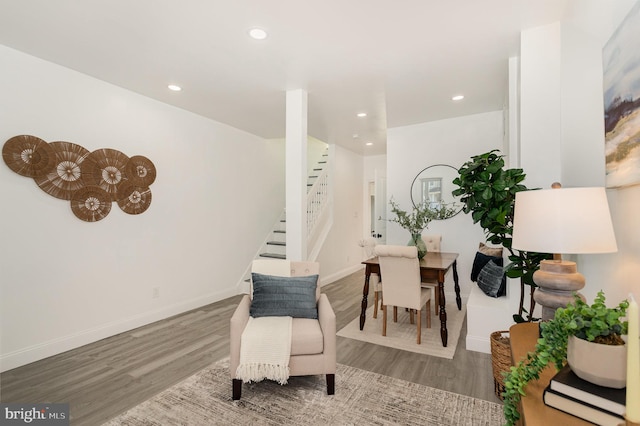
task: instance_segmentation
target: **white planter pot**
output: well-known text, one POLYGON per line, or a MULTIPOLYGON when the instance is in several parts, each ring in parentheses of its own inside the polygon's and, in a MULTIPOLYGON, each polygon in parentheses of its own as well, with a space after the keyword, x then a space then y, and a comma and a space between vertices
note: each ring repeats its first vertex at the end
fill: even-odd
POLYGON ((626 387, 626 367, 627 349, 626 345, 621 345, 615 346, 589 342, 571 335, 568 340, 567 353, 567 359, 571 369, 577 376, 592 383, 602 386, 619 389, 626 387))

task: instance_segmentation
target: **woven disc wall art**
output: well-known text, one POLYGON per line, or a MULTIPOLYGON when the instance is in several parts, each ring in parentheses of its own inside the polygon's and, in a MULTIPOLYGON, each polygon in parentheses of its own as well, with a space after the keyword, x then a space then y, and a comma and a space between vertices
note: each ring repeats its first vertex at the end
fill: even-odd
POLYGON ((112 201, 117 201, 117 187, 126 177, 125 166, 130 158, 123 153, 114 149, 104 148, 92 151, 81 165, 82 178, 86 185, 95 185, 101 187, 109 194, 112 201))
POLYGON ((79 219, 89 222, 99 221, 108 215, 115 200, 125 213, 136 215, 144 212, 149 208, 152 198, 150 186, 156 180, 156 167, 146 156, 137 155, 130 158, 120 151, 107 148, 99 149, 92 152, 81 146, 71 142, 59 141, 49 143, 35 136, 29 135, 17 135, 7 140, 2 149, 3 160, 11 170, 23 176, 32 178, 43 191, 54 197, 70 201, 72 211, 79 219))
POLYGON ((149 187, 142 187, 134 185, 131 181, 128 180, 121 183, 118 188, 118 200, 117 202, 120 208, 126 213, 134 215, 142 213, 148 209, 151 203, 152 198, 152 194, 149 187))
POLYGON ((85 183, 82 177, 80 164, 81 165, 90 152, 82 146, 68 142, 52 142, 48 144, 54 152, 55 166, 50 172, 43 176, 34 178, 39 187, 47 193, 57 198, 65 200, 71 200, 73 192, 85 186, 85 183))
POLYGON ((54 166, 55 160, 53 151, 47 142, 37 137, 29 135, 18 135, 7 140, 4 145, 2 151, 3 158, 8 167, 15 172, 23 176, 30 177, 38 177, 47 174, 54 166))
POLYGON ((127 179, 131 180, 134 185, 145 187, 149 186, 156 180, 156 170, 154 164, 146 157, 139 155, 137 155, 130 158, 125 167, 127 179))
POLYGON ((76 217, 84 221, 91 222, 99 221, 108 215, 111 209, 112 203, 110 194, 99 186, 86 186, 74 192, 70 201, 72 210, 76 217))

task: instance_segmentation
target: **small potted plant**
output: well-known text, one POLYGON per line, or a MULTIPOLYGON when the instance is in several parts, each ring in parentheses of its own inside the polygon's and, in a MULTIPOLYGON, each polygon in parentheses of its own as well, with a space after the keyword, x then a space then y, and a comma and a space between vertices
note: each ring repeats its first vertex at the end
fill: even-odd
POLYGON ((428 203, 422 203, 418 205, 409 213, 401 209, 397 203, 391 198, 390 203, 392 212, 397 216, 389 221, 397 223, 411 234, 411 238, 408 243, 408 245, 416 246, 418 250, 418 258, 421 259, 426 255, 427 249, 421 235, 422 231, 428 227, 429 223, 433 220, 442 220, 447 219, 455 215, 458 211, 455 207, 451 207, 445 203, 441 203, 434 206, 428 203))
MULTIPOLYGON (((575 358, 573 352, 589 352, 600 351, 604 345, 623 345, 624 341, 620 336, 627 333, 628 322, 620 320, 626 316, 628 303, 625 299, 614 308, 606 308, 604 293, 600 290, 592 305, 588 305, 576 294, 575 302, 564 308, 558 308, 553 319, 540 323, 541 337, 537 342, 535 349, 516 365, 511 367, 505 377, 504 412, 507 425, 514 425, 520 416, 517 409, 521 396, 526 394, 524 389, 529 381, 539 378, 541 372, 551 361, 559 371, 569 357, 569 364, 574 372, 579 375, 571 359, 575 358), (588 345, 596 345, 585 349, 576 348, 576 345, 569 344, 569 356, 567 352, 569 339, 578 339, 588 345)), ((618 360, 612 359, 610 355, 598 356, 592 360, 594 364, 580 367, 590 372, 596 372, 605 358, 608 365, 617 364, 626 365, 626 350, 620 350, 616 356, 622 357, 618 360)), ((593 380, 583 377, 589 381, 593 380)))

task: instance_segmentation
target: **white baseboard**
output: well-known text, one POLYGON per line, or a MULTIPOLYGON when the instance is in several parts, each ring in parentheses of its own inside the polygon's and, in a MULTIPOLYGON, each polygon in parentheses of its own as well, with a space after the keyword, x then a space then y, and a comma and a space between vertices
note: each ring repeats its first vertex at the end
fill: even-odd
POLYGON ((115 321, 106 324, 24 348, 8 353, 0 355, 0 371, 2 372, 16 368, 84 345, 164 319, 235 295, 234 291, 224 291, 181 302, 152 311, 115 321))
POLYGON ((364 265, 358 263, 358 264, 350 266, 327 276, 321 276, 320 285, 321 287, 332 283, 364 268, 364 265))

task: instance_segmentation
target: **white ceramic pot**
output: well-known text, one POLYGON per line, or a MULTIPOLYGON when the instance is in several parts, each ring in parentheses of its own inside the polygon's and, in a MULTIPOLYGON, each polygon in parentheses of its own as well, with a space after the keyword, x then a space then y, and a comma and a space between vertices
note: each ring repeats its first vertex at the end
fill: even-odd
POLYGON ((626 367, 627 349, 626 345, 619 345, 615 346, 589 342, 571 335, 568 340, 567 353, 567 359, 571 369, 577 376, 592 383, 602 386, 619 389, 626 387, 626 367))

